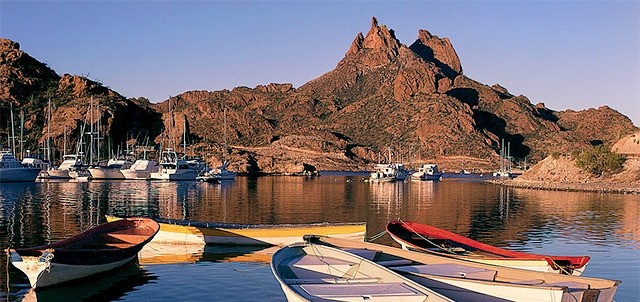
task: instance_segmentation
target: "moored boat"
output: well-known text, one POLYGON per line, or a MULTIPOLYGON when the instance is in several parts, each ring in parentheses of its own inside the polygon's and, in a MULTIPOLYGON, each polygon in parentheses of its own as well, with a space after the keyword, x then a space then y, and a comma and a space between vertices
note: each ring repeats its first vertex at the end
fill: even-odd
POLYGON ((178 157, 178 154, 172 149, 168 149, 162 152, 159 171, 150 173, 149 179, 154 180, 167 180, 171 181, 192 180, 196 180, 196 178, 200 172, 199 167, 192 166, 187 160, 178 157))
POLYGON ((136 258, 137 254, 145 244, 151 241, 159 229, 158 223, 149 218, 129 218, 100 225, 83 232, 70 238, 46 245, 26 248, 9 249, 9 259, 14 266, 24 272, 28 278, 32 288, 38 288, 50 286, 86 277, 92 275, 109 271, 128 263, 136 258))
POLYGON ((42 170, 42 167, 28 166, 24 166, 21 162, 17 160, 11 152, 7 151, 0 151, 0 182, 33 182, 37 177, 42 170))
MULTIPOLYGON (((317 234, 353 240, 364 241, 366 230, 366 222, 342 223, 326 223, 286 224, 241 224, 210 222, 199 222, 195 221, 154 218, 160 225, 160 231, 152 241, 162 243, 189 244, 247 245, 285 245, 301 241, 305 234, 317 234)), ((108 222, 122 218, 107 216, 108 222)))
POLYGON ((159 167, 157 162, 154 160, 138 159, 127 169, 123 169, 120 171, 123 175, 125 179, 132 180, 130 179, 139 180, 145 180, 150 178, 150 173, 157 172, 159 167))
POLYGON ((365 242, 358 242, 320 236, 305 236, 308 242, 327 245, 343 249, 385 266, 398 273, 414 281, 456 301, 496 301, 566 302, 583 301, 612 302, 621 281, 557 274, 553 273, 532 271, 479 263, 436 255, 405 250, 398 248, 365 242))
POLYGON ((112 158, 114 159, 109 159, 105 166, 97 166, 88 168, 88 170, 92 179, 125 179, 122 170, 127 169, 132 165, 132 162, 126 159, 118 158, 112 158))
POLYGON ((435 164, 424 164, 417 169, 419 170, 411 174, 412 179, 421 180, 438 180, 442 177, 443 173, 438 170, 438 166, 435 164))
POLYGON ((547 272, 566 274, 579 276, 583 273, 590 259, 590 256, 554 256, 528 253, 508 250, 482 243, 440 228, 415 222, 408 222, 397 219, 388 223, 386 229, 389 235, 405 249, 464 259, 477 262, 547 272))
POLYGON ((354 254, 338 249, 327 246, 305 243, 299 243, 280 248, 271 258, 271 270, 279 283, 288 301, 437 301, 453 301, 433 291, 380 265, 354 254))
POLYGON ((375 167, 375 171, 370 174, 370 181, 377 182, 384 182, 403 181, 409 174, 403 164, 395 163, 391 163, 387 164, 377 164, 375 167))

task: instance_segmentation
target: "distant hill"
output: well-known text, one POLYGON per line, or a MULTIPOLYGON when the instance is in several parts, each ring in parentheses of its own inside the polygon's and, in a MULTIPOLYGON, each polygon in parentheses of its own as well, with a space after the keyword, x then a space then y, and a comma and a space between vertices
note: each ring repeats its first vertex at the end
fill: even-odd
MULTIPOLYGON (((139 142, 146 136, 157 144, 173 139, 173 146, 179 146, 186 118, 189 135, 189 152, 196 152, 212 164, 219 163, 224 153, 224 111, 226 107, 227 132, 232 168, 242 172, 263 173, 298 173, 306 163, 323 170, 361 170, 391 153, 394 160, 402 159, 406 162, 436 162, 446 169, 495 169, 502 139, 509 143, 515 160, 539 161, 552 152, 563 152, 601 142, 612 144, 622 137, 638 130, 627 117, 608 107, 578 111, 553 111, 540 104, 533 105, 524 95, 515 96, 498 84, 488 86, 465 76, 460 60, 449 39, 436 36, 425 30, 419 30, 416 40, 409 46, 402 44, 391 30, 373 18, 367 35, 359 33, 336 68, 295 89, 291 84, 272 84, 218 91, 188 91, 156 105, 144 99, 126 99, 101 84, 82 77, 66 75, 61 76, 20 50, 17 43, 4 39, 0 40, 1 125, 6 125, 9 103, 17 110, 44 112, 49 94, 56 107, 51 127, 55 128, 56 148, 61 146, 62 125, 66 125, 75 142, 91 97, 100 102, 105 133, 112 137, 115 145, 135 136, 139 142)), ((44 113, 29 119, 32 143, 43 141, 44 113)))

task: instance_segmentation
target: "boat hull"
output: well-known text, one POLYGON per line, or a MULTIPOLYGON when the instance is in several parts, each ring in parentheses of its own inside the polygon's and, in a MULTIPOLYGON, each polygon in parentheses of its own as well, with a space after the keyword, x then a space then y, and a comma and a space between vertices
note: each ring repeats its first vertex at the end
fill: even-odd
POLYGON ((92 228, 69 238, 46 245, 24 248, 8 249, 11 263, 26 274, 33 288, 46 287, 82 278, 99 273, 106 272, 119 267, 135 259, 138 253, 146 244, 152 240, 159 230, 159 223, 147 218, 131 218, 118 221, 106 223, 92 228))
POLYGON ((121 170, 121 174, 122 173, 124 178, 128 180, 145 180, 149 179, 152 172, 151 171, 147 171, 127 170, 121 170))
POLYGON ((24 168, 4 168, 0 169, 0 182, 34 182, 38 176, 42 169, 38 168, 24 168))
MULTIPOLYGON (((31 287, 35 289, 38 288, 47 287, 83 278, 89 276, 110 271, 122 266, 134 260, 136 256, 134 255, 128 258, 119 261, 97 265, 73 265, 54 263, 46 260, 46 258, 29 256, 22 257, 14 251, 10 255, 12 264, 26 274, 29 280, 31 287)), ((55 257, 55 253, 51 254, 55 257)))
POLYGON ((51 179, 70 179, 71 177, 69 174, 69 170, 51 169, 46 171, 46 178, 51 179))
MULTIPOLYGON (((319 234, 331 237, 359 241, 363 242, 366 234, 366 223, 322 223, 298 224, 251 225, 197 222, 180 220, 156 219, 160 225, 160 230, 152 242, 159 243, 182 244, 189 244, 238 245, 249 245, 266 246, 271 245, 282 246, 302 241, 304 235, 311 234, 319 234)), ((107 216, 108 221, 120 219, 112 216, 107 216)))
POLYGON ((196 170, 180 170, 174 173, 172 172, 157 172, 151 173, 149 179, 154 180, 178 181, 196 180, 199 172, 196 170))
POLYGON ((89 168, 88 170, 91 175, 92 180, 93 179, 125 179, 124 175, 123 174, 120 169, 102 168, 89 168))

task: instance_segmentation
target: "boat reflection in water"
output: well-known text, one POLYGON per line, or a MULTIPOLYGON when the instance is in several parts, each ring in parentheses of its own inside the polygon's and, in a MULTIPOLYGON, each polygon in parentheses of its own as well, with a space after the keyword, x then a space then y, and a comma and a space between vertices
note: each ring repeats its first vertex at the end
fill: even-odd
POLYGON ((95 277, 64 285, 36 290, 32 288, 25 294, 22 300, 26 302, 37 301, 103 301, 118 300, 133 290, 159 278, 141 268, 137 262, 132 262, 118 270, 95 277))

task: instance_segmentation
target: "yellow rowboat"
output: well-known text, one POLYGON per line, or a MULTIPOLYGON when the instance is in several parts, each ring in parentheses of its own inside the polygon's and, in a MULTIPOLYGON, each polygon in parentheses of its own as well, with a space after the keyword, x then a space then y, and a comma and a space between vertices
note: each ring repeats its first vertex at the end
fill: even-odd
MULTIPOLYGON (((302 241, 305 234, 316 234, 330 237, 360 241, 364 241, 366 233, 366 222, 342 223, 329 223, 283 224, 242 224, 207 222, 154 218, 160 225, 160 230, 152 242, 158 243, 187 244, 242 245, 271 245, 282 246, 302 241)), ((122 219, 114 216, 106 216, 108 221, 122 219)))

